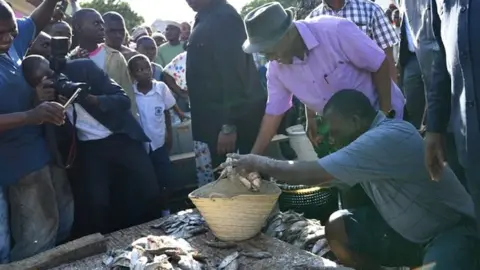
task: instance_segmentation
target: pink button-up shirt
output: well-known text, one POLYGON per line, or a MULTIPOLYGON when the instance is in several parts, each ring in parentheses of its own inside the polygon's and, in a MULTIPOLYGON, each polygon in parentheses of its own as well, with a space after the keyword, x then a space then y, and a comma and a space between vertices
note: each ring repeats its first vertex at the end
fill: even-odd
MULTIPOLYGON (((361 91, 367 96, 375 107, 379 109, 379 98, 372 79, 372 73, 379 69, 386 56, 382 49, 353 23, 347 19, 329 16, 321 16, 310 20, 294 22, 308 49, 308 53, 304 61, 294 57, 293 64, 282 64, 276 61, 269 62, 267 74, 268 99, 266 113, 272 115, 279 115, 285 113, 292 105, 292 96, 295 95, 303 104, 321 114, 326 103, 334 93, 344 89, 353 89, 361 91)), ((392 80, 392 107, 396 112, 396 118, 403 118, 405 99, 397 85, 392 80)))

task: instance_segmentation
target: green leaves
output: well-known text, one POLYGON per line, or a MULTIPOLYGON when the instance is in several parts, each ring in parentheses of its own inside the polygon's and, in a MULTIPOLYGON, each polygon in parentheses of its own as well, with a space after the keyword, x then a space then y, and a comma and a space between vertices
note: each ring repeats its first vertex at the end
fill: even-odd
MULTIPOLYGON (((245 17, 248 13, 254 9, 267 3, 273 2, 270 0, 252 0, 246 4, 242 9, 240 13, 242 17, 245 17)), ((297 3, 297 0, 277 0, 284 8, 293 7, 295 7, 297 3)))
POLYGON ((132 10, 129 3, 125 2, 121 0, 93 0, 85 2, 81 1, 81 8, 91 8, 96 9, 99 13, 103 15, 105 13, 110 11, 114 11, 120 13, 124 17, 126 25, 127 30, 129 30, 144 23, 144 18, 132 10))

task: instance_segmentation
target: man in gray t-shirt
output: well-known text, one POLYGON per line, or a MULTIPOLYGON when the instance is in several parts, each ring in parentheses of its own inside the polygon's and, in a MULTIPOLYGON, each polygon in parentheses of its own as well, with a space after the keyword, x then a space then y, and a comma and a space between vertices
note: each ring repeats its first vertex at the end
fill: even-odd
POLYGON ((341 149, 317 161, 305 162, 277 161, 254 155, 233 155, 234 165, 248 170, 267 174, 279 180, 292 184, 316 185, 325 184, 335 185, 339 184, 351 186, 359 183, 374 204, 354 209, 342 210, 335 212, 326 226, 327 238, 334 253, 343 264, 358 269, 378 269, 379 265, 390 266, 408 266, 415 267, 435 263, 434 269, 476 270, 474 264, 478 242, 475 235, 473 202, 470 196, 458 180, 450 168, 446 167, 440 181, 432 181, 424 165, 424 143, 418 132, 410 123, 400 120, 387 118, 383 113, 375 111, 366 96, 356 90, 342 90, 331 97, 324 110, 324 117, 330 129, 330 135, 341 149))

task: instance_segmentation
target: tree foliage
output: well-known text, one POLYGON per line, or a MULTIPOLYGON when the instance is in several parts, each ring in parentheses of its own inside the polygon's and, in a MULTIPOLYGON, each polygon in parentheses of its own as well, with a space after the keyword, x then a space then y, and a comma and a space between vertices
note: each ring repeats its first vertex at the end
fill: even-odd
MULTIPOLYGON (((295 15, 296 19, 303 19, 316 7, 323 1, 321 0, 276 0, 285 8, 293 7, 295 10, 295 15)), ((272 2, 272 0, 250 0, 242 9, 240 13, 243 17, 255 8, 267 3, 272 2)))
POLYGON ((110 11, 114 11, 120 13, 124 17, 127 29, 129 31, 133 28, 144 23, 144 18, 132 10, 129 3, 125 2, 121 0, 93 0, 85 2, 81 2, 81 8, 92 8, 97 10, 101 14, 103 14, 110 11))
MULTIPOLYGON (((271 0, 252 0, 249 2, 242 8, 240 13, 243 18, 246 15, 251 11, 256 8, 262 5, 273 1, 271 0)), ((297 3, 298 0, 275 0, 278 2, 285 8, 292 7, 296 7, 297 3)))

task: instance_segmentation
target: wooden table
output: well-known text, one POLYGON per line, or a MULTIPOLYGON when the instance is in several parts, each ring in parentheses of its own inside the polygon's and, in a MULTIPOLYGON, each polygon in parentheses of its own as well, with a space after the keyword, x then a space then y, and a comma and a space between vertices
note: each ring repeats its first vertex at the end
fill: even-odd
MULTIPOLYGON (((250 259, 242 257, 240 260, 240 269, 250 270, 283 269, 316 269, 320 270, 327 269, 337 269, 346 270, 351 269, 335 265, 335 263, 299 249, 291 245, 276 239, 260 234, 252 239, 239 243, 239 247, 245 249, 254 248, 270 252, 273 256, 273 258, 261 260, 250 259), (304 266, 305 264, 315 266, 311 268, 304 266)), ((164 235, 161 230, 150 228, 150 225, 159 223, 159 219, 151 222, 109 234, 108 249, 117 249, 126 247, 135 240, 143 236, 150 235, 164 235)), ((216 249, 203 245, 204 239, 213 239, 213 234, 209 233, 191 238, 187 240, 193 247, 199 250, 201 254, 205 255, 215 262, 218 263, 226 256, 235 250, 228 250, 216 249)), ((97 255, 78 261, 69 264, 54 268, 56 270, 62 270, 87 269, 92 270, 107 269, 102 263, 103 255, 97 255)))

